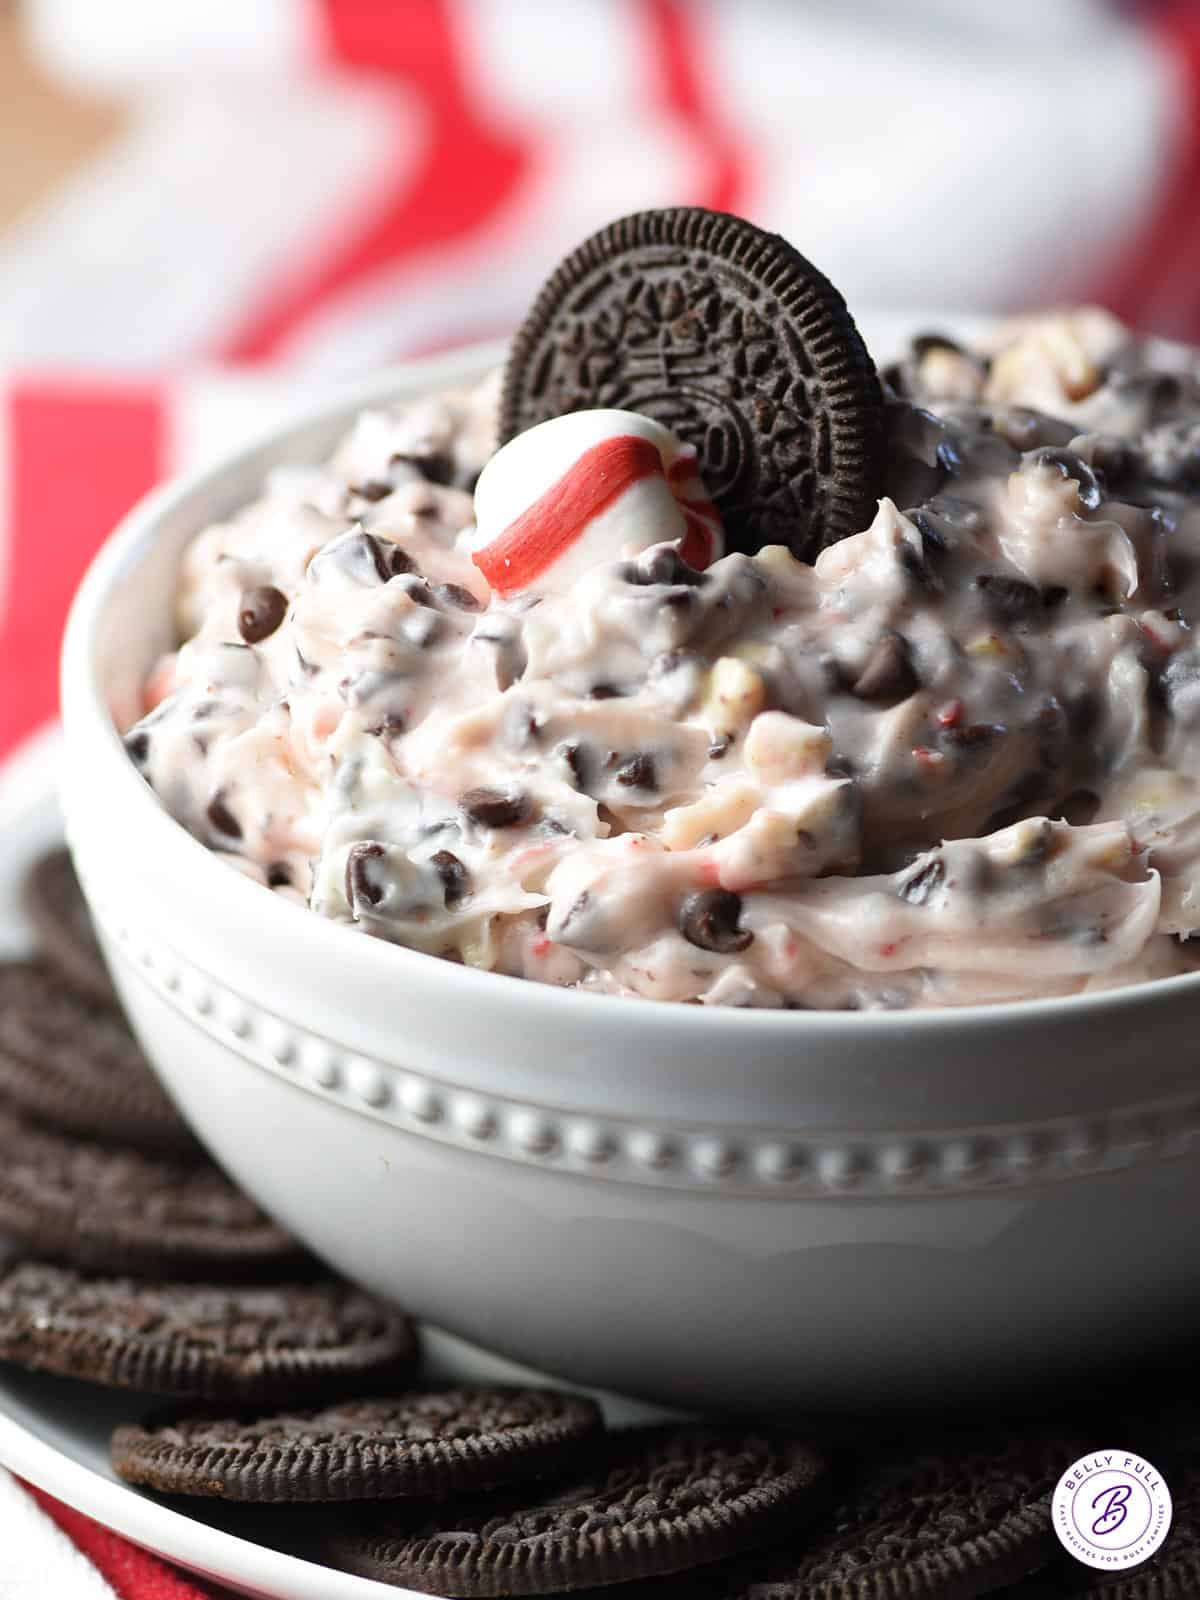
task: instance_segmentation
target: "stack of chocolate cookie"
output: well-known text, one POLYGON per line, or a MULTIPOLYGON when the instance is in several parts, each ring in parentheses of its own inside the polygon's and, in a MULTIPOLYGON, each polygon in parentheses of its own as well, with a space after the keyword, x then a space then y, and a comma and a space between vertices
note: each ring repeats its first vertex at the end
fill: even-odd
MULTIPOLYGON (((545 1388, 415 1386, 416 1340, 406 1316, 329 1276, 209 1162, 161 1090, 122 1017, 66 856, 41 861, 28 878, 27 905, 41 945, 38 959, 0 966, 0 1234, 25 1255, 0 1274, 0 1360, 130 1391, 132 1420, 113 1433, 113 1466, 127 1481, 153 1493, 253 1503, 278 1519, 281 1543, 353 1573, 427 1593, 453 1596, 620 1595, 642 1600, 844 1600, 890 1596, 968 1597, 1006 1590, 1012 1594, 1193 1595, 1200 1592, 1200 1471, 1176 1478, 1176 1535, 1153 1562, 1110 1589, 1107 1576, 1075 1578, 1054 1542, 1047 1499, 1058 1475, 1082 1447, 1070 1430, 1035 1427, 919 1438, 857 1434, 857 1446, 830 1451, 769 1429, 701 1424, 609 1432, 591 1399, 545 1388), (168 1397, 173 1409, 156 1411, 145 1395, 168 1397)), ((1180 1429, 1164 1416, 1164 1448, 1180 1429)))

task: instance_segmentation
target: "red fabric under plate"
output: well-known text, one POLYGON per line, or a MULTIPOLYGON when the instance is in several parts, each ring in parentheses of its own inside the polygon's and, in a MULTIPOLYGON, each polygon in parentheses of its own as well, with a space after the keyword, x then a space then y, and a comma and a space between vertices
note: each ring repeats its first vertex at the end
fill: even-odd
MULTIPOLYGON (((77 1511, 62 1504, 32 1485, 24 1484, 25 1489, 98 1570, 122 1600, 206 1600, 220 1592, 205 1584, 181 1576, 178 1571, 77 1511)), ((71 1600, 68 1596, 47 1596, 45 1600, 71 1600)))

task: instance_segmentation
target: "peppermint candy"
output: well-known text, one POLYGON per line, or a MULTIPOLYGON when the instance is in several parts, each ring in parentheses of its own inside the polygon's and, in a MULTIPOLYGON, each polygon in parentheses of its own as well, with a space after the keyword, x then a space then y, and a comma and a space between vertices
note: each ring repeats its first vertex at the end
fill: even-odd
POLYGON ((586 410, 553 418, 516 436, 487 463, 475 490, 476 533, 471 557, 494 591, 506 596, 528 589, 549 592, 565 590, 589 567, 671 542, 689 565, 702 570, 723 553, 722 521, 700 478, 696 451, 665 427, 638 413, 618 410, 586 410))

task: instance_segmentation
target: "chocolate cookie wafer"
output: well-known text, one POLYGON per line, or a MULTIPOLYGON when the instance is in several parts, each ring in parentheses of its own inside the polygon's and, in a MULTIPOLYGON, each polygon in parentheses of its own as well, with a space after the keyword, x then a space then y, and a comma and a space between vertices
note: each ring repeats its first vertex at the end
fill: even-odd
POLYGON ((114 1468, 125 1480, 163 1492, 267 1503, 446 1497, 562 1470, 603 1426, 598 1408, 587 1398, 551 1390, 458 1386, 350 1401, 318 1411, 290 1411, 259 1418, 165 1418, 116 1428, 111 1445, 114 1468))
POLYGON ((69 853, 61 848, 39 858, 28 871, 23 886, 23 907, 44 960, 65 978, 72 988, 100 1004, 116 1006, 118 1002, 69 853))
POLYGON ((498 417, 501 441, 563 412, 596 407, 638 411, 668 426, 699 451, 701 474, 721 512, 729 542, 749 553, 776 542, 809 560, 827 545, 868 526, 883 488, 884 412, 877 372, 844 301, 832 284, 788 242, 739 218, 699 208, 678 207, 628 215, 591 236, 556 268, 512 341, 498 417))
POLYGON ((522 1596, 622 1583, 691 1569, 782 1537, 810 1512, 824 1463, 809 1446, 755 1433, 700 1426, 635 1430, 612 1439, 574 1480, 439 1508, 367 1507, 328 1538, 327 1553, 334 1563, 360 1575, 430 1593, 463 1596, 522 1596))
POLYGON ((1078 1449, 1077 1441, 1033 1430, 1008 1437, 984 1436, 951 1438, 923 1448, 898 1448, 855 1471, 834 1509, 797 1540, 765 1557, 733 1564, 721 1577, 708 1600, 922 1600, 968 1600, 997 1590, 1047 1566, 1059 1548, 1051 1528, 1049 1499, 1055 1483, 1078 1449))
POLYGON ((8 1112, 0 1110, 0 1233, 38 1256, 92 1270, 162 1278, 225 1280, 274 1279, 306 1275, 313 1265, 303 1248, 209 1163, 148 1156, 130 1148, 104 1145, 43 1130, 8 1112))
POLYGON ((86 1275, 71 1269, 30 1262, 18 1265, 0 1277, 0 1359, 100 1384, 235 1405, 302 1401, 397 1384, 411 1367, 416 1348, 413 1330, 405 1315, 335 1280, 266 1286, 159 1283, 86 1275))
POLYGON ((0 1097, 9 1107, 42 1124, 64 1132, 119 1141, 141 1149, 199 1156, 200 1146, 164 1092, 120 1012, 68 987, 59 972, 40 962, 0 963, 0 1097))

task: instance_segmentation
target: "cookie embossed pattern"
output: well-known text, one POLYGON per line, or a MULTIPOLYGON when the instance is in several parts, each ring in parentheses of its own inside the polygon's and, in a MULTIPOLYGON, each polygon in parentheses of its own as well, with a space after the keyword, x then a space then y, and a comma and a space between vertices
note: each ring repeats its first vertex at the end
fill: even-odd
MULTIPOLYGON (((423 1319, 575 1380, 684 1405, 768 1411, 867 1404, 969 1387, 980 1367, 1017 1380, 1057 1348, 1073 1362, 1071 1332, 1083 1316, 1105 1331, 1108 1355, 1139 1340, 1138 1306, 1154 1302, 1181 1327, 1200 1322, 1200 1303, 1179 1263, 1200 1196, 1192 1051, 1196 980, 1189 977, 1050 1000, 936 1011, 798 1012, 654 1004, 513 979, 353 933, 236 872, 165 812, 125 753, 117 731, 137 719, 146 672, 174 642, 173 599, 181 557, 196 533, 254 499, 269 471, 326 460, 358 411, 412 405, 494 369, 494 349, 404 370, 199 476, 169 486, 131 516, 98 559, 77 601, 63 661, 70 838, 122 997, 171 1096, 230 1173, 311 1248, 362 1284, 402 1298, 423 1319), (1076 1249, 1084 1222, 1107 1240, 1103 1264, 1076 1249), (1127 1315, 1111 1303, 1114 1272, 1128 1286, 1127 1315)), ((350 884, 368 918, 383 881, 370 857, 350 884)), ((711 911, 696 927, 739 940, 747 930, 711 911)), ((612 797, 625 804, 646 792, 613 778, 612 797)), ((881 356, 898 341, 863 324, 881 356)), ((447 601, 424 611, 458 629, 447 601)))
POLYGON ((885 445, 876 369, 837 289, 790 244, 737 218, 692 207, 623 217, 585 242, 555 270, 515 339, 500 405, 501 439, 587 404, 647 413, 694 444, 700 452, 707 482, 741 550, 778 542, 808 556, 869 523, 885 445))

